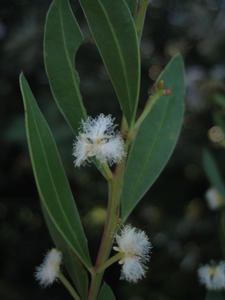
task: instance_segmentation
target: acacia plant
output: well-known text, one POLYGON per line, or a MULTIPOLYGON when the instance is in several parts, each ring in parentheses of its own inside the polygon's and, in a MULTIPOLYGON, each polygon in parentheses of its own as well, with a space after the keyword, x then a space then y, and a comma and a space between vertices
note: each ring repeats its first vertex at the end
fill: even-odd
POLYGON ((106 116, 99 112, 99 116, 91 117, 85 108, 79 86, 79 78, 74 66, 74 60, 77 51, 83 42, 83 35, 71 8, 69 0, 53 0, 46 18, 44 38, 44 62, 53 97, 58 107, 74 134, 74 145, 71 152, 74 158, 74 172, 79 172, 79 168, 86 164, 94 164, 105 179, 108 186, 108 197, 107 216, 97 257, 95 263, 91 261, 88 245, 75 200, 73 196, 51 131, 37 104, 24 75, 20 75, 20 85, 25 109, 26 129, 30 155, 35 178, 41 201, 41 205, 46 223, 56 247, 48 252, 42 264, 36 271, 36 277, 43 286, 51 285, 57 278, 63 283, 75 300, 116 299, 108 284, 102 284, 104 270, 118 261, 121 265, 121 278, 134 283, 145 276, 150 256, 151 244, 146 234, 142 231, 126 224, 127 219, 135 207, 163 170, 175 146, 181 128, 183 116, 184 78, 184 69, 182 57, 178 54, 172 58, 156 82, 142 112, 137 115, 140 85, 140 43, 148 0, 79 0, 94 41, 111 81, 121 108, 121 128, 115 126, 115 120, 110 114, 106 116), (60 268, 62 262, 71 278, 66 278, 60 268))

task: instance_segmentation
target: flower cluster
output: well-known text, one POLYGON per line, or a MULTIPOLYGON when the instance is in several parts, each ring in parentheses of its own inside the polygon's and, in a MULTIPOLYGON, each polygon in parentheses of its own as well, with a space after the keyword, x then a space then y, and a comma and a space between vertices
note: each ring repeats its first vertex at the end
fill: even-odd
POLYGON ((208 189, 205 195, 206 199, 208 205, 211 210, 216 210, 223 206, 225 204, 223 198, 219 192, 214 188, 210 187, 212 188, 208 189))
POLYGON ((82 126, 81 131, 77 137, 74 143, 73 148, 73 155, 75 158, 75 166, 79 167, 91 158, 94 157, 102 162, 106 162, 110 165, 117 163, 125 156, 124 145, 123 139, 119 133, 114 133, 115 125, 113 125, 113 121, 111 115, 105 116, 101 114, 95 118, 88 117, 86 121, 82 121, 82 126))
POLYGON ((209 266, 208 264, 203 266, 199 268, 198 273, 200 282, 204 285, 205 285, 208 290, 220 290, 225 288, 225 262, 221 261, 217 266, 215 263, 211 263, 209 266))
POLYGON ((142 231, 130 226, 131 225, 127 225, 121 230, 120 234, 116 234, 115 238, 117 246, 113 247, 114 250, 119 252, 123 255, 119 263, 122 264, 121 279, 124 279, 130 282, 136 283, 140 279, 144 277, 147 269, 146 264, 150 258, 149 254, 152 246, 146 234, 142 231))
POLYGON ((62 255, 61 252, 54 248, 53 247, 46 255, 43 262, 40 266, 37 267, 35 275, 35 278, 39 281, 40 285, 44 286, 45 287, 51 285, 58 277, 59 272, 62 259, 62 255))

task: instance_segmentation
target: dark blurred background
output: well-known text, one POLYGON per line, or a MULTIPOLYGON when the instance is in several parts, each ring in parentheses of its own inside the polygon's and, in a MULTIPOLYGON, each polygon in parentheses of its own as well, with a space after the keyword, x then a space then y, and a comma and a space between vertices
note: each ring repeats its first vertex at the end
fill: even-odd
MULTIPOLYGON (((135 286, 119 280, 120 272, 118 265, 106 273, 106 281, 113 286, 118 299, 140 300, 144 299, 159 300, 170 300, 205 299, 205 289, 199 285, 196 271, 199 265, 213 259, 218 260, 222 258, 218 235, 218 214, 209 210, 205 201, 205 193, 209 185, 202 166, 202 149, 206 147, 211 148, 216 157, 222 173, 225 171, 223 147, 209 139, 208 130, 225 116, 224 102, 225 92, 225 0, 201 0, 178 1, 155 0, 149 5, 141 47, 142 59, 142 78, 140 110, 148 96, 148 90, 171 57, 178 51, 184 56, 186 68, 186 109, 183 127, 175 152, 160 177, 138 206, 128 221, 143 229, 150 235, 154 248, 147 278, 135 286)), ((1 145, 0 168, 0 300, 43 299, 66 300, 71 298, 59 283, 45 290, 39 287, 33 276, 36 265, 40 264, 46 250, 53 246, 42 216, 27 147, 24 125, 24 113, 18 83, 19 72, 23 70, 31 86, 39 104, 53 131, 78 205, 89 241, 89 247, 94 260, 105 217, 106 197, 106 185, 94 167, 85 167, 78 170, 73 167, 71 151, 74 137, 58 111, 50 93, 43 63, 42 46, 45 16, 51 0, 0 0, 0 133, 1 145)), ((119 107, 112 87, 95 46, 91 40, 83 15, 77 1, 72 1, 73 8, 86 39, 77 56, 76 63, 81 79, 81 91, 89 114, 95 115, 101 112, 114 114, 119 122, 121 117, 119 107)))

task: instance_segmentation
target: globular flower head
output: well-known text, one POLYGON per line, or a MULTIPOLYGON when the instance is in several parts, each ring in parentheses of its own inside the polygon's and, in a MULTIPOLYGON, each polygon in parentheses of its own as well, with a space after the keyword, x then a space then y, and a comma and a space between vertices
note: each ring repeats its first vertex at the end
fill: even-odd
POLYGON ((95 157, 102 162, 106 162, 110 164, 117 163, 125 156, 124 143, 122 138, 119 133, 115 133, 114 129, 115 129, 111 115, 105 116, 101 113, 97 118, 88 117, 86 121, 82 121, 81 131, 77 137, 74 143, 73 148, 73 155, 75 158, 75 166, 80 166, 87 161, 90 157, 95 157))
POLYGON ((216 210, 220 208, 225 205, 225 202, 222 196, 221 195, 215 188, 211 187, 212 188, 208 189, 205 195, 207 203, 209 208, 213 210, 216 210))
POLYGON ((146 264, 150 259, 150 251, 152 246, 147 236, 144 231, 139 230, 134 227, 129 226, 131 225, 127 225, 121 230, 120 234, 116 234, 115 238, 117 246, 112 249, 119 252, 123 255, 119 263, 122 265, 121 278, 133 283, 135 283, 140 279, 144 277, 147 269, 146 264))
POLYGON ((208 290, 220 290, 225 288, 225 262, 221 261, 217 266, 215 263, 208 264, 203 266, 199 268, 198 273, 200 282, 204 285, 205 285, 208 290))
POLYGON ((39 282, 40 284, 41 285, 45 287, 50 285, 57 279, 59 271, 60 271, 60 265, 62 260, 62 256, 61 252, 54 248, 53 247, 46 255, 41 265, 36 268, 35 277, 39 282))

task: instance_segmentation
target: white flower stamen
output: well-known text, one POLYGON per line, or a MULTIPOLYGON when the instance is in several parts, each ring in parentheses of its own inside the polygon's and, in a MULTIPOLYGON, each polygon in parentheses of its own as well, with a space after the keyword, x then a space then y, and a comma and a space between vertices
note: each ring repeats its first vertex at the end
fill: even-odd
POLYGON ((62 260, 62 256, 61 252, 54 248, 53 247, 46 255, 42 264, 36 268, 35 277, 39 282, 42 286, 46 287, 52 284, 58 277, 58 276, 60 269, 60 265, 62 260))
POLYGON ((130 282, 136 283, 140 279, 144 277, 147 269, 146 264, 150 259, 150 251, 152 246, 147 236, 144 231, 139 230, 129 225, 127 225, 121 230, 120 234, 116 234, 115 239, 118 246, 113 247, 114 250, 122 253, 123 255, 122 259, 118 263, 122 265, 121 278, 126 280, 130 282))
POLYGON ((115 127, 113 124, 113 118, 109 115, 105 116, 101 113, 98 117, 94 118, 88 117, 85 123, 82 119, 82 126, 81 131, 77 137, 74 143, 73 148, 73 155, 75 158, 75 166, 79 167, 91 158, 96 157, 99 161, 108 163, 111 165, 120 161, 125 155, 124 147, 124 143, 122 138, 119 133, 114 132, 115 127))
POLYGON ((215 188, 211 187, 212 188, 208 189, 205 195, 208 206, 211 210, 216 210, 220 208, 225 205, 225 202, 222 196, 221 195, 215 188))
POLYGON ((199 268, 198 273, 200 282, 204 285, 205 285, 208 290, 220 290, 225 288, 225 262, 221 261, 218 265, 211 263, 213 264, 208 265, 208 264, 203 266, 199 268))

